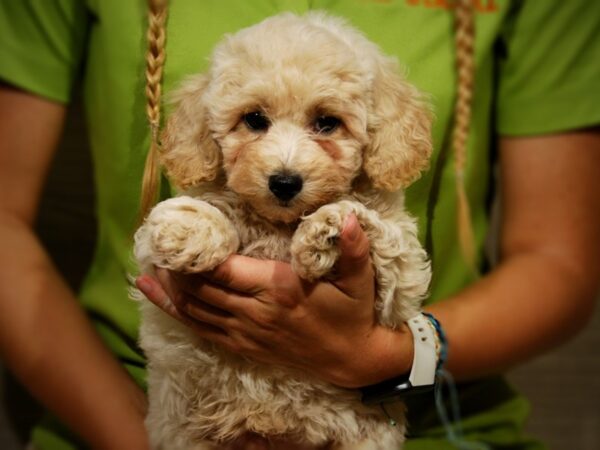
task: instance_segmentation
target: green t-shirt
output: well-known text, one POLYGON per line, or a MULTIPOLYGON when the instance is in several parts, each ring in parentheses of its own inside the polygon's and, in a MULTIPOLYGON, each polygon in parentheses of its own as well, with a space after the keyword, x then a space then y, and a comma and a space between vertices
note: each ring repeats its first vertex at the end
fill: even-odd
MULTIPOLYGON (((145 116, 144 80, 146 11, 144 1, 92 0, 17 0, 0 2, 0 79, 58 102, 68 102, 75 80, 82 79, 95 171, 97 199, 98 237, 93 263, 79 295, 103 339, 139 383, 144 384, 144 359, 135 343, 139 320, 136 304, 128 300, 126 274, 135 272, 130 254, 131 236, 138 208, 141 174, 150 139, 145 116)), ((187 75, 205 70, 209 53, 222 36, 285 10, 300 12, 319 8, 344 17, 407 68, 407 78, 430 96, 436 117, 433 133, 435 148, 430 170, 407 191, 407 207, 419 220, 421 237, 431 252, 434 275, 429 302, 436 302, 456 292, 474 280, 462 258, 457 244, 455 178, 448 144, 455 93, 453 15, 448 0, 179 0, 171 2, 167 30, 167 59, 164 82, 167 94, 187 75)), ((487 230, 495 135, 528 135, 556 132, 600 123, 600 46, 597 31, 600 27, 600 2, 585 1, 479 0, 473 2, 476 12, 476 74, 473 123, 469 142, 466 182, 482 267, 484 263, 483 244, 487 230)), ((526 402, 498 377, 460 386, 466 435, 499 448, 539 448, 520 433, 529 408, 526 402)), ((444 441, 430 398, 410 406, 412 427, 406 450, 454 448, 444 441)), ((74 448, 65 441, 67 433, 51 420, 35 430, 33 441, 40 450, 74 448)))

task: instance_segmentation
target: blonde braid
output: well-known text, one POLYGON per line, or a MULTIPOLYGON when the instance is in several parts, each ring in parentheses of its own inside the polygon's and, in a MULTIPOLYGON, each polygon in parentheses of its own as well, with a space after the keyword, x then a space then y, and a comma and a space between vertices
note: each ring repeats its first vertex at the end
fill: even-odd
POLYGON ((141 200, 139 217, 141 222, 156 202, 157 197, 160 187, 160 165, 158 159, 160 147, 159 140, 159 134, 161 115, 161 98, 162 88, 161 84, 165 59, 165 41, 166 37, 165 26, 167 15, 167 0, 148 0, 148 26, 147 35, 148 47, 146 57, 146 94, 147 100, 146 111, 151 133, 151 142, 149 151, 146 158, 142 182, 141 200))
POLYGON ((452 142, 454 154, 457 200, 457 221, 459 240, 465 260, 471 269, 476 270, 476 257, 474 233, 469 204, 465 186, 465 172, 467 161, 467 143, 470 127, 472 111, 472 101, 474 85, 474 42, 475 38, 474 19, 472 0, 457 0, 455 8, 455 33, 457 84, 457 94, 455 106, 452 142))

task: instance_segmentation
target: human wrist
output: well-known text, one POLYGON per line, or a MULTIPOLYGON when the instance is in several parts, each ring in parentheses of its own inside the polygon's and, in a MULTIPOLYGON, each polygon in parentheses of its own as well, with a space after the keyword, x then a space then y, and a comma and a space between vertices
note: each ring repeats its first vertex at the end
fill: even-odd
POLYGON ((353 347, 352 354, 346 358, 347 362, 342 370, 338 370, 333 384, 346 388, 357 388, 378 383, 388 379, 409 373, 412 365, 414 347, 411 333, 406 323, 395 329, 387 328, 381 325, 375 325, 360 347, 353 347))
POLYGON ((430 313, 423 312, 412 317, 406 321, 413 338, 413 359, 410 373, 387 379, 382 382, 366 386, 360 389, 362 394, 362 402, 366 404, 378 404, 396 401, 403 398, 407 395, 412 395, 430 391, 435 387, 436 380, 442 372, 442 368, 447 356, 447 341, 442 327, 439 321, 430 313))

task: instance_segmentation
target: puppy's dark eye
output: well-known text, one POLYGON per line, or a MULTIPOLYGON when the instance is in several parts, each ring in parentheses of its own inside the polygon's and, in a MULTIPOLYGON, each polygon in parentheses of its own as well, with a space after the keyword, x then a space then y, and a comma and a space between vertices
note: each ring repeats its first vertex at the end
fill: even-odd
POLYGON ((313 126, 315 131, 320 134, 330 134, 336 130, 340 126, 341 120, 333 116, 320 116, 316 118, 313 126))
POLYGON ((269 119, 262 113, 258 111, 254 111, 246 114, 242 117, 246 125, 250 130, 255 131, 265 131, 269 128, 270 124, 269 119))

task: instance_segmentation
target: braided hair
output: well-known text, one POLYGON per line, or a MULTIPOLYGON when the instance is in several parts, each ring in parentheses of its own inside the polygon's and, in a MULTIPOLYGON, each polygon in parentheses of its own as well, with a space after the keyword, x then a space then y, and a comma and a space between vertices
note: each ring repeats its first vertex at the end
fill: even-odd
POLYGON ((151 134, 150 148, 146 158, 142 182, 140 213, 140 223, 145 218, 151 208, 155 205, 160 187, 161 175, 160 165, 158 156, 160 151, 159 136, 161 113, 162 79, 166 55, 165 48, 166 38, 167 0, 148 0, 148 17, 146 67, 145 73, 146 81, 146 112, 151 134))

